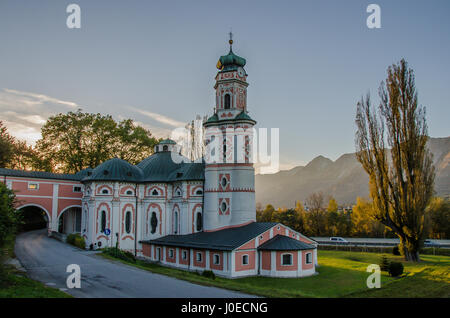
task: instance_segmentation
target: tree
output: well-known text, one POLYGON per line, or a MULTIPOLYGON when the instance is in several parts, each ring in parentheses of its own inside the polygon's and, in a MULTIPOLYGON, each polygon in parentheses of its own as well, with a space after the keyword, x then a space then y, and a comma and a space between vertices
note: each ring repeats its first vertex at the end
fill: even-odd
POLYGON ((335 200, 332 196, 329 201, 329 203, 327 209, 328 212, 337 212, 338 210, 338 204, 336 200, 335 200))
POLYGON ((4 247, 5 241, 10 235, 14 234, 21 220, 20 214, 15 210, 14 205, 16 200, 14 192, 6 187, 4 183, 0 182, 0 247, 4 247))
POLYGON ((442 239, 446 239, 450 238, 450 200, 439 197, 434 197, 431 201, 427 208, 428 230, 428 234, 430 238, 442 239))
POLYGON ((36 148, 43 161, 50 164, 54 171, 68 173, 74 173, 89 167, 94 167, 111 158, 116 157, 126 160, 134 165, 152 153, 154 145, 158 142, 149 131, 136 125, 129 119, 116 123, 110 115, 84 113, 79 110, 75 112, 70 112, 66 114, 58 114, 49 118, 42 128, 42 138, 36 142, 36 148))
POLYGON ((352 235, 359 237, 383 237, 384 230, 384 226, 374 218, 376 214, 372 203, 360 197, 357 197, 357 202, 353 207, 351 216, 352 228, 352 235))
POLYGON ((2 121, 0 121, 0 168, 7 167, 7 165, 11 162, 13 158, 14 148, 14 139, 8 132, 2 121))
POLYGON ((322 236, 327 235, 327 217, 326 212, 323 206, 324 202, 323 194, 320 192, 318 193, 313 193, 306 199, 306 203, 309 209, 307 214, 306 221, 306 225, 307 231, 309 235, 322 236))
POLYGON ((273 222, 273 214, 275 210, 273 206, 269 204, 268 204, 264 210, 263 211, 261 215, 261 219, 258 221, 263 222, 273 222))
POLYGON ((413 70, 409 68, 406 61, 403 59, 396 65, 388 67, 386 83, 382 82, 379 91, 381 101, 377 112, 371 109, 370 94, 357 103, 356 123, 357 127, 356 138, 357 158, 369 176, 369 187, 375 210, 374 218, 393 230, 400 239, 400 249, 406 260, 419 261, 419 250, 423 240, 424 230, 424 219, 425 209, 428 204, 433 193, 434 179, 435 174, 431 155, 425 144, 428 138, 424 107, 418 105, 417 95, 413 70), (389 155, 385 145, 385 139, 390 148, 389 155))

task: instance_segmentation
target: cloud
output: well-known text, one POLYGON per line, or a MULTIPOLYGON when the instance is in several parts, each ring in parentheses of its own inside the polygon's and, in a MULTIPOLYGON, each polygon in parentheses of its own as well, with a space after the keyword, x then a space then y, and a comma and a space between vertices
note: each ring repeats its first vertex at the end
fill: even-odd
POLYGON ((46 95, 20 91, 11 89, 4 88, 3 90, 8 93, 18 95, 16 96, 28 97, 32 99, 31 103, 34 104, 51 103, 64 105, 74 109, 80 106, 73 102, 60 100, 46 95))
POLYGON ((33 145, 41 136, 41 128, 49 117, 57 113, 73 110, 79 107, 78 103, 62 100, 42 94, 39 94, 11 89, 3 88, 0 92, 0 118, 8 129, 10 134, 33 145))
POLYGON ((133 107, 127 107, 137 113, 138 113, 158 122, 174 127, 183 127, 187 124, 184 122, 182 122, 163 115, 143 110, 133 107))

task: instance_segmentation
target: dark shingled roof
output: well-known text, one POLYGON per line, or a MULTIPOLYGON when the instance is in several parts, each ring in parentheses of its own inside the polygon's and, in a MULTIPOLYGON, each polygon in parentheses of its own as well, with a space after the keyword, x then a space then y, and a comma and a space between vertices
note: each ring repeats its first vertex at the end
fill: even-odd
POLYGON ((257 250, 274 250, 285 251, 306 250, 315 249, 316 247, 314 245, 308 244, 287 236, 281 235, 276 235, 276 236, 259 246, 257 250))
POLYGON ((83 173, 79 173, 75 174, 66 174, 54 173, 39 171, 33 171, 17 170, 2 168, 0 168, 0 176, 7 176, 22 177, 31 178, 50 179, 67 180, 80 181, 84 177, 83 173))
POLYGON ((119 181, 123 182, 127 181, 132 182, 140 182, 143 176, 142 170, 122 159, 117 158, 113 158, 101 164, 92 170, 92 174, 83 179, 83 182, 90 181, 119 181))
POLYGON ((267 222, 254 222, 247 225, 211 232, 202 232, 185 235, 170 235, 152 240, 144 240, 140 243, 182 247, 188 247, 202 249, 226 250, 230 251, 239 247, 278 224, 279 223, 267 222))

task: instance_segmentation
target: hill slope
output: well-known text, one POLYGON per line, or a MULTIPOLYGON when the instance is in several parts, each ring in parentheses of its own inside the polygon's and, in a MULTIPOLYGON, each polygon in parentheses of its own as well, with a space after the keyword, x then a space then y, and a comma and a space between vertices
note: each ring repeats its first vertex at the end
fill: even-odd
MULTIPOLYGON (((335 162, 320 155, 304 166, 299 166, 289 170, 279 172, 275 174, 255 175, 256 201, 265 205, 270 203, 277 207, 283 206, 288 207, 293 207, 296 200, 304 201, 311 193, 322 191, 325 196, 331 195, 336 198, 339 204, 354 204, 357 196, 368 197, 368 176, 356 158, 355 153, 341 155, 335 162)), ((433 160, 436 170, 435 190, 438 195, 445 196, 450 194, 450 137, 444 138, 430 138, 428 146, 433 155, 433 160)))

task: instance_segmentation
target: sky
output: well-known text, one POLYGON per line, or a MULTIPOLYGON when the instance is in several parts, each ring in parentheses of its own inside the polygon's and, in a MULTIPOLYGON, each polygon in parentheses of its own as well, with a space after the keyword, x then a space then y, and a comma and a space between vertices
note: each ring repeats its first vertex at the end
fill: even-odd
POLYGON ((385 79, 388 66, 404 57, 415 72, 419 103, 426 107, 429 135, 433 137, 450 137, 449 121, 450 115, 450 1, 381 1, 377 0, 317 1, 254 0, 242 1, 187 0, 141 1, 54 1, 45 0, 35 1, 1 0, 0 6, 0 118, 12 134, 33 144, 40 136, 40 129, 49 116, 79 109, 88 112, 111 114, 117 120, 131 118, 158 137, 169 137, 172 129, 183 125, 199 115, 212 115, 215 101, 214 78, 217 72, 215 66, 219 57, 228 53, 228 34, 231 28, 234 35, 233 52, 247 59, 249 115, 258 122, 256 128, 279 128, 280 170, 305 164, 320 154, 335 161, 341 154, 355 152, 355 114, 357 101, 369 92, 376 103, 379 84, 385 79), (368 29, 366 7, 373 2, 381 7, 381 29, 368 29), (72 2, 81 7, 81 29, 68 29, 66 8, 72 2))

